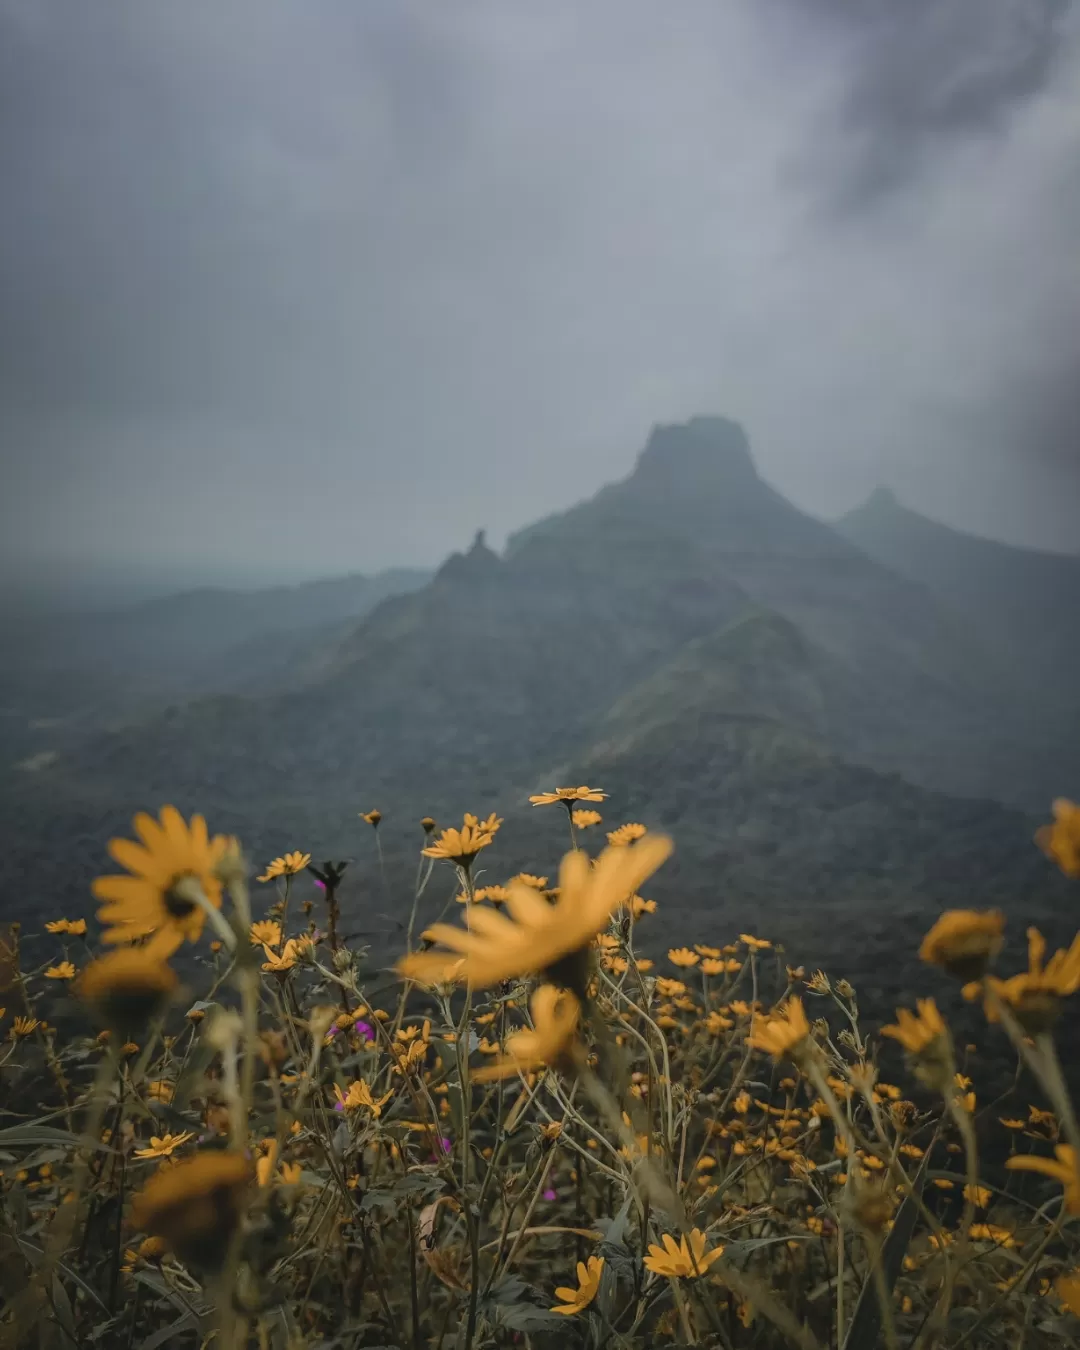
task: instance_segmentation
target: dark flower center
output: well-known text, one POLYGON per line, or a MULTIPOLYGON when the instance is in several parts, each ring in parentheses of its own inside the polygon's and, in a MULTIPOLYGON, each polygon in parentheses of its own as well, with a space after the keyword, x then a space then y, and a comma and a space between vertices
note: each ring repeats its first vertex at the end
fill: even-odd
POLYGON ((180 883, 194 879, 191 873, 185 873, 173 878, 169 885, 164 892, 163 899, 166 910, 173 919, 182 920, 190 916, 197 907, 195 902, 184 893, 185 889, 180 883))

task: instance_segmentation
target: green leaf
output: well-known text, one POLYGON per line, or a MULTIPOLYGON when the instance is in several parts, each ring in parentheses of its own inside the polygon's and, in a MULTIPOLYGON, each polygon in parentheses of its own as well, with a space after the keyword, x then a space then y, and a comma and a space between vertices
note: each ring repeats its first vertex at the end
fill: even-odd
POLYGON ((61 1146, 66 1149, 79 1148, 91 1148, 108 1151, 110 1145, 68 1131, 46 1126, 27 1124, 0 1130, 0 1148, 5 1148, 61 1146))

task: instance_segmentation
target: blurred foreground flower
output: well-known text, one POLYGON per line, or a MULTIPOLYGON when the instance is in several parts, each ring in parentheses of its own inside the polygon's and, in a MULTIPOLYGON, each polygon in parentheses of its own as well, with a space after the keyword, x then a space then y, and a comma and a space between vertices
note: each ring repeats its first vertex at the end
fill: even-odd
POLYGON ((1080 806, 1064 797, 1053 801, 1052 809, 1054 817, 1053 824, 1041 827, 1035 837, 1038 845, 1059 867, 1066 876, 1080 879, 1080 806))
POLYGON ((108 926, 101 939, 108 944, 125 943, 153 933, 151 947, 157 955, 170 956, 185 940, 197 941, 207 916, 192 894, 193 887, 215 908, 221 908, 222 885, 214 870, 227 851, 229 841, 224 835, 209 837, 203 816, 193 815, 189 827, 175 807, 167 805, 161 809, 160 823, 144 812, 136 815, 132 824, 142 843, 124 839, 111 839, 108 852, 132 874, 98 877, 91 887, 96 897, 105 902, 98 911, 99 921, 108 926))
POLYGON ((1040 1173, 1061 1183, 1064 1189, 1064 1207, 1068 1214, 1080 1214, 1080 1172, 1076 1151, 1069 1145, 1058 1145, 1055 1149, 1056 1160, 1033 1155, 1014 1155, 1007 1159, 1005 1165, 1009 1170, 1026 1170, 1040 1173))
POLYGON ((163 1008, 178 985, 176 973, 165 962, 144 947, 117 950, 90 963, 83 972, 77 987, 79 995, 92 1011, 100 1024, 127 1039, 146 1026, 163 1008))
POLYGON ((243 1212, 249 1186, 253 1178, 253 1169, 247 1158, 238 1152, 206 1150, 189 1159, 159 1170, 133 1199, 132 1220, 137 1229, 164 1239, 182 1261, 211 1270, 220 1268, 243 1212))
POLYGON ((793 996, 776 1013, 766 1017, 754 1015, 749 1040, 751 1047, 770 1053, 777 1060, 786 1056, 794 1057, 805 1044, 810 1034, 810 1027, 800 997, 793 996))
MULTIPOLYGON (((1036 928, 1028 928, 1029 969, 1006 980, 988 977, 986 983, 996 997, 1009 1006, 1025 1031, 1032 1036, 1051 1029, 1061 1013, 1061 999, 1080 990, 1080 933, 1068 949, 1056 951, 1044 969, 1042 964, 1046 948, 1045 940, 1036 928)), ((986 1016, 991 1023, 1000 1020, 995 999, 988 996, 985 1001, 986 1016)), ((964 987, 965 998, 977 997, 983 988, 977 981, 964 987)))
POLYGON ((472 1076, 475 1081, 490 1081, 536 1070, 546 1065, 556 1069, 573 1067, 576 1032, 580 1016, 580 1005, 574 994, 551 985, 543 985, 533 993, 530 1005, 534 1028, 521 1030, 509 1036, 505 1046, 506 1054, 491 1065, 474 1071, 472 1076))
POLYGON ((924 962, 941 966, 949 973, 965 981, 980 979, 1001 948, 1004 918, 1000 911, 949 910, 943 913, 924 938, 918 954, 924 962))
POLYGON ((578 850, 565 855, 560 868, 558 900, 552 905, 531 887, 512 882, 507 906, 512 917, 480 907, 470 909, 470 930, 440 922, 425 932, 425 938, 442 944, 451 950, 413 953, 401 959, 396 967, 402 975, 430 984, 453 980, 486 987, 506 979, 546 971, 552 980, 584 997, 584 979, 580 960, 567 966, 562 959, 579 956, 603 927, 617 907, 668 858, 673 844, 666 836, 650 836, 630 848, 607 848, 592 866, 586 855, 578 850))

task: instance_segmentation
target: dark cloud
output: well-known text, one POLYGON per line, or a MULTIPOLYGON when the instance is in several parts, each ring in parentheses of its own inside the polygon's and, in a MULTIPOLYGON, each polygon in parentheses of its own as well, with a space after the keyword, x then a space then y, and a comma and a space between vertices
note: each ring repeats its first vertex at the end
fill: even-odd
POLYGON ((163 0, 0 0, 0 450, 5 458, 4 551, 33 559, 64 553, 112 564, 278 574, 437 559, 486 524, 495 537, 626 472, 652 421, 713 409, 745 419, 765 473, 810 509, 839 512, 884 479, 919 506, 973 528, 1069 546, 1079 516, 1060 509, 1074 485, 1077 268, 1080 73, 1073 8, 1043 0, 842 4, 837 0, 688 0, 662 15, 649 0, 441 5, 421 0, 319 0, 289 7, 239 0, 204 7, 163 0), (1001 471, 973 491, 989 458, 1001 471))
POLYGON ((858 0, 793 0, 805 23, 828 25, 830 40, 847 46, 851 72, 849 86, 836 111, 837 131, 829 187, 840 209, 851 209, 910 183, 925 159, 940 153, 943 139, 1001 134, 1015 110, 1043 90, 1058 58, 1068 51, 1073 36, 1074 0, 858 0))

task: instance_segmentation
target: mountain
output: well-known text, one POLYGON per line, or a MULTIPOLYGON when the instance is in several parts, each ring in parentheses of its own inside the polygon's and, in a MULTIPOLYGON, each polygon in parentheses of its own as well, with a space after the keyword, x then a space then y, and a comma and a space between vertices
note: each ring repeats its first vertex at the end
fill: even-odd
POLYGON ((0 751, 9 759, 66 745, 109 722, 163 706, 167 701, 214 692, 267 690, 289 682, 303 669, 312 648, 340 637, 385 597, 418 589, 431 575, 415 569, 392 569, 369 577, 358 574, 297 585, 248 590, 202 588, 107 611, 11 616, 6 623, 9 655, 0 674, 0 751))
POLYGON ((412 881, 423 813, 449 822, 467 809, 506 815, 494 868, 548 871, 565 844, 565 817, 527 807, 528 793, 555 783, 598 780, 613 796, 604 811, 612 823, 635 817, 673 830, 677 859, 659 883, 673 918, 663 935, 777 925, 817 953, 825 941, 882 952, 942 903, 1015 903, 1029 919, 1064 907, 1059 880, 1031 844, 1035 816, 1063 786, 1057 746, 1028 736, 1022 701, 976 624, 964 622, 919 581, 894 572, 842 533, 798 511, 759 477, 741 427, 712 416, 654 429, 631 474, 582 503, 517 533, 499 557, 480 536, 418 589, 384 598, 361 620, 306 639, 303 657, 271 689, 197 698, 145 713, 10 777, 3 786, 16 840, 7 862, 27 893, 75 894, 102 865, 104 839, 136 809, 166 801, 208 813, 214 828, 238 832, 257 858, 302 845, 321 856, 356 857, 345 900, 372 925, 397 923, 405 900, 386 900, 360 811, 378 805, 387 875, 412 881))
POLYGON ((1080 724, 1075 720, 1078 706, 1077 673, 1080 668, 1080 625, 1077 621, 1077 598, 1080 594, 1080 557, 1025 549, 967 534, 929 519, 903 506, 889 489, 879 488, 860 506, 835 522, 838 533, 894 572, 926 587, 942 605, 971 627, 1013 683, 1045 711, 1047 700, 1072 718, 1076 734, 1073 745, 1080 743, 1080 724))

